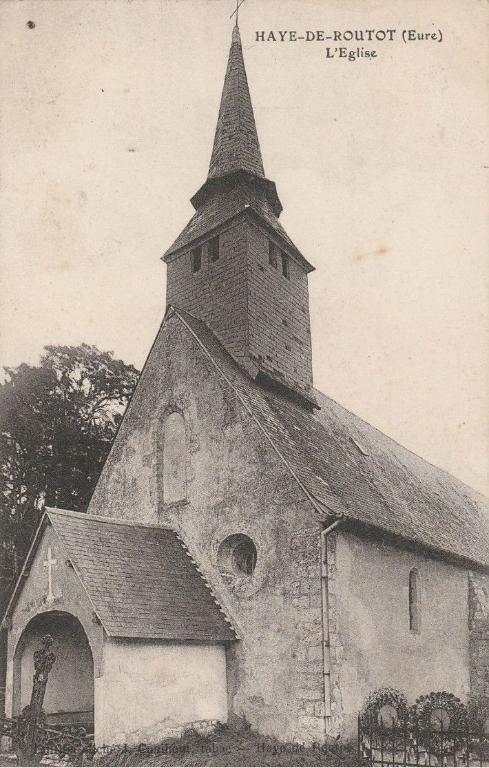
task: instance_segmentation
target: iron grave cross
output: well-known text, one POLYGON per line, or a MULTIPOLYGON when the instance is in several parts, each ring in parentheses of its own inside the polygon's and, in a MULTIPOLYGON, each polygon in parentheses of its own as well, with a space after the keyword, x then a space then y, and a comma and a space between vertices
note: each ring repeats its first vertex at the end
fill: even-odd
POLYGON ((45 560, 43 564, 48 570, 48 592, 46 598, 48 602, 52 602, 54 599, 54 595, 52 587, 52 570, 55 565, 57 565, 57 561, 52 555, 51 547, 48 547, 47 552, 47 560, 45 560))

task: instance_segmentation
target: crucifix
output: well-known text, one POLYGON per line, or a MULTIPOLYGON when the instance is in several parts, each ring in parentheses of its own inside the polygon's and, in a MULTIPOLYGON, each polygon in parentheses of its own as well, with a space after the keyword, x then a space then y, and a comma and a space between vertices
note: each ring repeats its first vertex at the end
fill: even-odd
POLYGON ((235 23, 238 28, 239 24, 239 9, 241 5, 246 1, 244 0, 236 0, 236 8, 230 16, 231 19, 236 14, 236 18, 235 23))
POLYGON ((48 602, 52 602, 55 598, 52 587, 52 570, 55 565, 57 565, 57 561, 52 555, 51 547, 48 547, 47 552, 47 560, 45 560, 43 564, 48 570, 48 592, 46 598, 48 602))

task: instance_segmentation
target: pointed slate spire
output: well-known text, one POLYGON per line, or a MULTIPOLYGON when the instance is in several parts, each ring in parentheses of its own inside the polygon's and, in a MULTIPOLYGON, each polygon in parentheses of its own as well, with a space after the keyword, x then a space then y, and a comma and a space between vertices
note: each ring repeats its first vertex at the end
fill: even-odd
POLYGON ((208 177, 210 179, 220 177, 241 170, 246 171, 263 178, 265 174, 244 63, 239 29, 237 25, 233 29, 232 40, 222 95, 208 177))
POLYGON ((317 407, 312 388, 312 366, 307 285, 307 275, 313 268, 296 247, 279 222, 282 206, 274 182, 265 176, 244 63, 239 30, 236 24, 233 33, 208 177, 191 199, 195 214, 163 257, 168 266, 167 281, 167 304, 203 322, 236 362, 252 378, 280 391, 308 408, 317 407), (285 305, 289 321, 282 320, 285 305))

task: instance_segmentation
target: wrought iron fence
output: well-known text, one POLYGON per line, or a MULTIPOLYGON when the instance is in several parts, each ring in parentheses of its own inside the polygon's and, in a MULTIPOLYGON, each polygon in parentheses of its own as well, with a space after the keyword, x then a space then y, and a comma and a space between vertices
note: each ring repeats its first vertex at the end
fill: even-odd
MULTIPOLYGON (((94 743, 93 732, 81 725, 69 724, 58 725, 54 727, 44 724, 37 724, 35 736, 36 751, 37 757, 45 757, 51 755, 55 755, 59 758, 68 760, 75 765, 81 764, 84 759, 91 760, 96 751, 94 743)), ((18 751, 18 747, 23 743, 24 731, 22 720, 18 718, 3 718, 0 722, 0 736, 6 737, 10 742, 10 746, 13 751, 18 751)))
POLYGON ((444 729, 442 720, 438 727, 428 728, 416 721, 392 722, 387 726, 381 719, 358 717, 358 758, 373 766, 489 766, 489 736, 483 729, 473 730, 468 725, 464 728, 444 729))

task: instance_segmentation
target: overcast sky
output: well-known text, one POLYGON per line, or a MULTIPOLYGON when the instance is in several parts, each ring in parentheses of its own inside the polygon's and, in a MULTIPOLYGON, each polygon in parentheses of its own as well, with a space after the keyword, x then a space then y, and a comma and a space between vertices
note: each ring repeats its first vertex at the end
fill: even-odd
MULTIPOLYGON (((281 219, 292 239, 317 269, 310 277, 315 383, 320 389, 425 458, 488 494, 489 400, 488 342, 489 336, 487 185, 488 90, 485 81, 487 67, 488 5, 482 0, 320 0, 246 0, 240 11, 241 35, 266 172, 276 183, 285 209, 281 219), (357 43, 378 52, 376 60, 325 59, 326 43, 256 42, 256 31, 397 29, 394 43, 357 43), (444 41, 401 42, 403 28, 442 32, 444 41)), ((142 367, 165 308, 165 267, 159 258, 193 214, 189 199, 206 177, 230 40, 233 0, 53 0, 8 2, 1 2, 1 215, 1 364, 37 363, 43 345, 92 343, 142 367)))

